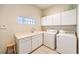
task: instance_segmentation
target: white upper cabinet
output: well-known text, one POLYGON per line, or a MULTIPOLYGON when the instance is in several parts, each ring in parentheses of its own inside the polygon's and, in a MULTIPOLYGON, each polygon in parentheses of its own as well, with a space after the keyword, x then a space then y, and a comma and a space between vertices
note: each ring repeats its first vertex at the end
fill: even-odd
POLYGON ((58 14, 56 14, 52 15, 52 25, 60 25, 60 16, 61 16, 59 12, 58 14))
POLYGON ((60 25, 60 14, 56 14, 48 16, 42 18, 42 24, 43 26, 50 25, 60 25))
POLYGON ((48 15, 46 19, 47 23, 45 24, 49 25, 52 25, 53 19, 52 21, 52 16, 50 15, 49 17, 48 15))
POLYGON ((46 17, 43 17, 41 21, 41 25, 46 25, 46 17))
POLYGON ((47 16, 42 18, 42 22, 41 22, 43 26, 50 25, 52 25, 52 17, 51 16, 47 16))
POLYGON ((76 9, 72 9, 74 10, 71 10, 64 12, 61 13, 61 25, 76 25, 76 9))
POLYGON ((48 16, 42 18, 42 23, 41 21, 42 26, 53 25, 76 25, 76 9, 72 9, 74 10, 69 10, 64 12, 55 14, 48 16))

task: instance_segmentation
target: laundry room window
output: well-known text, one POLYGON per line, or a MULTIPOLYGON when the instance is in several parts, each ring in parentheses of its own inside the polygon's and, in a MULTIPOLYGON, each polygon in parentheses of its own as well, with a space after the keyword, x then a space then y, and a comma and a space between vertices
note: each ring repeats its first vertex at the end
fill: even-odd
POLYGON ((36 24, 36 23, 35 19, 26 17, 24 16, 19 16, 18 19, 18 23, 21 24, 33 24, 31 25, 35 24, 36 24))

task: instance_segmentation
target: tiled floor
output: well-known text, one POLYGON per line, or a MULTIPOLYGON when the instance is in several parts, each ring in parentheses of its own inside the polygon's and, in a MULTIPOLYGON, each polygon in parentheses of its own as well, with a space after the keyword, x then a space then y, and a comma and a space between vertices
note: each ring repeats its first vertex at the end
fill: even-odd
POLYGON ((59 54, 57 52, 48 48, 44 46, 41 46, 41 47, 37 49, 37 50, 32 53, 33 54, 59 54))

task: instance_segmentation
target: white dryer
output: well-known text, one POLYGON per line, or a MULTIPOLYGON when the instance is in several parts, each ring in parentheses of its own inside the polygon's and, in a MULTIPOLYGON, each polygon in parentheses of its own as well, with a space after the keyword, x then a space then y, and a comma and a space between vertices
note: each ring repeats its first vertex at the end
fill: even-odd
POLYGON ((56 49, 58 53, 65 54, 76 54, 77 52, 77 42, 76 35, 73 33, 69 33, 63 32, 58 34, 57 35, 57 41, 56 39, 57 43, 57 48, 56 49))

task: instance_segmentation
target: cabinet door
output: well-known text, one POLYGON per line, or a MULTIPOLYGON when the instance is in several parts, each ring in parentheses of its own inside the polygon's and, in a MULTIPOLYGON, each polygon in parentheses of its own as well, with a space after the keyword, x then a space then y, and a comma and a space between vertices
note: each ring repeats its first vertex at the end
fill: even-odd
POLYGON ((43 26, 47 26, 52 25, 52 16, 45 16, 47 17, 43 17, 42 20, 42 24, 43 26))
POLYGON ((47 18, 46 23, 46 25, 49 25, 47 26, 52 25, 53 19, 52 21, 52 16, 50 15, 51 16, 47 16, 46 20, 47 18))
POLYGON ((76 25, 76 9, 68 11, 62 13, 61 16, 61 25, 76 25))
POLYGON ((53 25, 60 25, 60 13, 57 14, 51 15, 50 15, 42 18, 42 25, 48 25, 46 26, 53 25))
POLYGON ((27 38, 20 39, 18 43, 19 43, 19 45, 18 49, 19 49, 18 53, 25 54, 32 52, 31 51, 31 37, 27 37, 27 38))
POLYGON ((41 45, 42 45, 42 34, 39 34, 32 37, 32 50, 36 49, 37 48, 41 45))
POLYGON ((55 34, 49 34, 45 33, 44 36, 44 45, 45 45, 53 49, 55 48, 55 34))
POLYGON ((52 15, 52 25, 60 25, 60 18, 61 14, 60 13, 52 15))
POLYGON ((41 21, 41 25, 45 26, 46 24, 46 17, 43 17, 41 21))

